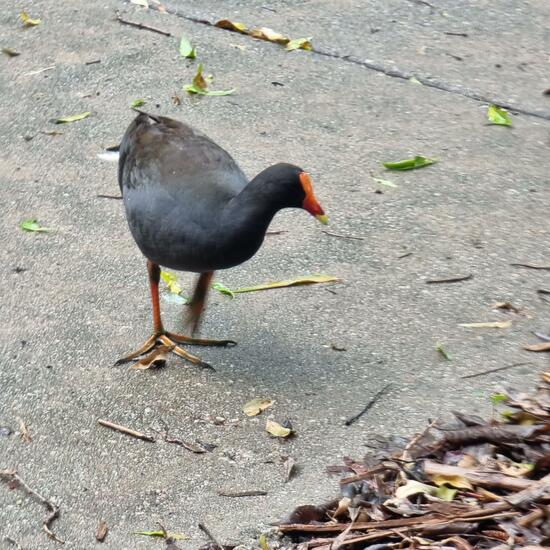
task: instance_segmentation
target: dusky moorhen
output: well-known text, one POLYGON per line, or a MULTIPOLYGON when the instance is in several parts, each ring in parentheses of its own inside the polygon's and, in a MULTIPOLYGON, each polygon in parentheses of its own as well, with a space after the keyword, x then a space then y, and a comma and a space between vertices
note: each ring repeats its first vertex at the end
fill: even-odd
POLYGON ((164 329, 161 319, 159 300, 160 265, 172 269, 199 273, 190 307, 188 323, 195 334, 215 270, 233 267, 251 258, 262 244, 267 228, 276 212, 287 207, 303 208, 325 225, 327 217, 315 197, 309 175, 299 167, 281 162, 264 170, 249 182, 230 154, 201 132, 175 119, 140 112, 127 129, 120 146, 118 177, 127 219, 132 236, 147 260, 153 315, 153 333, 138 350, 118 360, 117 365, 142 357, 139 362, 142 367, 163 362, 165 353, 171 351, 195 364, 209 366, 176 344, 224 345, 235 344, 230 340, 208 340, 171 333, 164 329))

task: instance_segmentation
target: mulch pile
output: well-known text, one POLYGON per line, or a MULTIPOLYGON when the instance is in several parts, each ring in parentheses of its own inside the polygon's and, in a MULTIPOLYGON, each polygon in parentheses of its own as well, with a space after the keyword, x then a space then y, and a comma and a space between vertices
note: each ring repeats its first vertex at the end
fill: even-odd
POLYGON ((321 506, 299 506, 280 527, 280 531, 293 539, 293 548, 327 550, 361 550, 452 548, 463 550, 493 548, 540 548, 550 546, 550 373, 543 373, 541 383, 534 394, 514 392, 493 396, 494 417, 486 421, 478 416, 456 413, 453 425, 441 425, 435 420, 421 433, 408 440, 402 438, 380 439, 369 444, 370 450, 360 463, 347 458, 344 466, 330 467, 329 471, 343 473, 340 498, 321 506))

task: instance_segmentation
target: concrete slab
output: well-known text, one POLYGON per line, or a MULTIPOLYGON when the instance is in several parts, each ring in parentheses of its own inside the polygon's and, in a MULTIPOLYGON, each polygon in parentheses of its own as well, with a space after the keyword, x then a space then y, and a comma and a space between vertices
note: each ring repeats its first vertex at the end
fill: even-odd
MULTIPOLYGON (((372 433, 408 433, 423 426, 426 419, 459 408, 487 412, 490 393, 501 384, 530 387, 538 371, 548 367, 547 358, 520 350, 531 339, 530 330, 547 330, 549 307, 536 296, 537 288, 548 288, 548 273, 509 266, 514 262, 548 265, 548 122, 535 117, 513 116, 513 129, 485 125, 485 106, 470 99, 389 77, 344 60, 301 51, 295 52, 169 15, 111 1, 100 4, 33 2, 31 15, 44 21, 38 28, 21 31, 15 8, 0 13, 3 44, 23 53, 14 59, 1 58, 5 104, 0 113, 3 131, 1 167, 2 309, 0 385, 0 425, 17 430, 17 416, 26 421, 34 441, 26 444, 15 435, 0 439, 0 468, 16 468, 28 483, 60 504, 62 515, 54 529, 70 548, 95 548, 95 525, 103 517, 111 528, 103 548, 155 548, 159 543, 130 533, 156 527, 157 520, 192 537, 178 546, 195 549, 205 541, 196 524, 202 520, 222 541, 253 543, 261 530, 299 504, 333 496, 337 483, 322 472, 345 455, 361 456, 372 433), (217 275, 226 286, 240 286, 321 271, 342 277, 342 283, 240 295, 234 301, 213 294, 203 327, 204 335, 229 336, 240 342, 236 348, 200 350, 217 372, 198 371, 174 360, 163 370, 142 373, 111 365, 148 335, 150 319, 144 263, 127 230, 120 202, 96 197, 117 192, 116 166, 98 161, 97 152, 117 142, 132 117, 127 105, 135 98, 146 98, 149 110, 187 120, 227 148, 250 176, 272 163, 286 159, 310 170, 320 199, 332 220, 330 231, 365 239, 350 240, 329 236, 303 212, 281 212, 272 226, 289 232, 269 237, 259 254, 245 265, 217 275), (236 95, 223 98, 186 98, 180 87, 191 80, 196 64, 178 59, 178 38, 182 32, 191 38, 218 88, 237 87, 236 95), (218 445, 212 453, 196 455, 171 444, 136 441, 97 426, 100 417, 139 429, 218 445), (293 422, 298 437, 284 444, 271 439, 263 432, 266 415, 250 420, 240 412, 245 401, 263 395, 277 401, 270 414, 293 422), (386 173, 379 163, 415 154, 439 158, 433 167, 406 173, 386 173), (362 420, 347 428, 343 423, 389 381, 394 387, 362 420), (170 31, 173 38, 127 27, 114 21, 114 9, 123 9, 125 17, 170 31), (465 330, 458 323, 512 319, 511 329, 465 330), (57 231, 32 235, 18 229, 20 220, 33 217, 57 231), (218 490, 266 489, 268 496, 240 499, 219 497, 218 490), (92 110, 90 118, 61 128, 52 124, 50 118, 92 110), (460 377, 496 367, 527 361, 531 364, 476 379, 460 377), (296 458, 300 473, 285 484, 280 456, 296 458), (472 273, 472 280, 449 285, 427 285, 425 280, 472 273), (492 310, 496 301, 510 301, 529 315, 513 315, 492 310), (434 349, 440 341, 453 359, 446 363, 434 349), (370 174, 394 181, 395 189, 378 185, 370 174), (55 129, 65 132, 58 137, 40 133, 55 129)), ((40 530, 43 507, 4 485, 0 488, 1 536, 14 538, 23 548, 55 548, 40 530)), ((350 8, 345 30, 326 40, 340 51, 361 40, 371 22, 350 8)), ((525 93, 514 97, 528 108, 541 109, 540 86, 530 80, 525 93)), ((182 318, 181 306, 162 302, 167 326, 177 328, 182 318)), ((333 21, 332 7, 319 3, 311 16, 333 21)), ((229 2, 219 17, 254 13, 229 2)), ((525 13, 525 25, 545 33, 534 11, 525 13)), ((468 5, 462 19, 479 25, 478 9, 468 5)), ((299 35, 306 31, 289 20, 279 29, 299 35)), ((391 50, 396 34, 373 34, 391 50)), ((496 48, 504 42, 497 30, 485 39, 496 48)), ((310 3, 297 3, 291 8, 302 18, 310 3)), ((287 17, 290 3, 276 5, 287 17)), ((422 9, 402 1, 401 10, 422 9)), ((191 278, 181 274, 181 281, 190 288, 191 278)))

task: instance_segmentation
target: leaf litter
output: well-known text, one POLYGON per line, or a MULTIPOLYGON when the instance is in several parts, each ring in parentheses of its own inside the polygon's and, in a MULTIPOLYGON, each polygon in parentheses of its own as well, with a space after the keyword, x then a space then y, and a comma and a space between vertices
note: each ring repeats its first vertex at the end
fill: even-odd
POLYGON ((326 504, 298 506, 278 527, 280 532, 290 537, 293 543, 285 548, 326 550, 341 547, 349 550, 393 548, 407 549, 434 548, 456 548, 463 550, 512 547, 547 547, 550 543, 547 521, 547 504, 550 498, 550 372, 542 373, 538 388, 532 393, 513 392, 492 394, 493 406, 506 409, 497 418, 485 420, 473 415, 455 413, 455 420, 445 426, 434 420, 420 433, 410 438, 371 436, 366 445, 369 450, 360 462, 347 457, 343 466, 331 466, 329 471, 342 473, 339 496, 326 504))
POLYGON ((203 64, 199 63, 197 70, 191 84, 185 84, 182 89, 192 95, 219 96, 226 96, 234 93, 236 89, 222 90, 209 90, 208 88, 213 80, 213 75, 203 75, 203 64))
POLYGON ((273 401, 268 398, 256 398, 247 402, 243 407, 243 411, 246 415, 250 417, 259 415, 263 411, 269 408, 273 405, 273 401))

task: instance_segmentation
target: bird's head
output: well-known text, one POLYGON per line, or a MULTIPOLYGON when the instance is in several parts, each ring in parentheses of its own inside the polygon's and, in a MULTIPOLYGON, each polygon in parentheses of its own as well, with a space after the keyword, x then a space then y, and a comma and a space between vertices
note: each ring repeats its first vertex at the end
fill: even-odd
POLYGON ((279 163, 265 171, 270 173, 267 179, 272 182, 276 182, 278 194, 280 198, 281 207, 292 207, 304 209, 324 225, 328 224, 328 218, 315 196, 313 190, 312 183, 308 173, 298 166, 284 163, 279 163))

